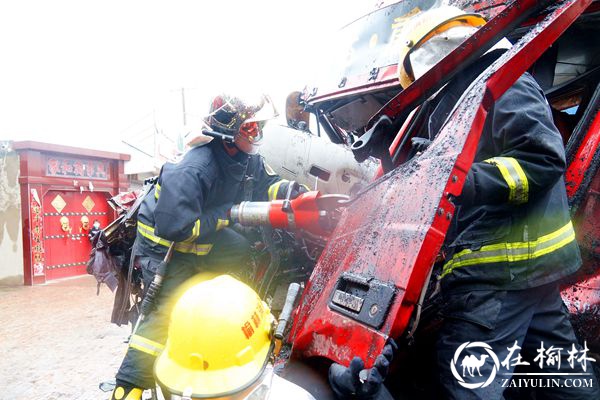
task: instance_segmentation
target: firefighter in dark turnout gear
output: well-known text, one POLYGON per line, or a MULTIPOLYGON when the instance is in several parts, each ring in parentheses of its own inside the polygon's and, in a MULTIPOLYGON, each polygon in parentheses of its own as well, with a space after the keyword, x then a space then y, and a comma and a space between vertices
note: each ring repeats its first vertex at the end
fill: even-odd
POLYGON ((170 313, 179 290, 184 282, 199 272, 209 271, 244 276, 249 274, 249 244, 243 236, 229 228, 228 212, 233 204, 246 200, 263 201, 284 197, 289 183, 277 176, 256 152, 261 141, 263 123, 276 115, 270 99, 264 95, 252 102, 229 94, 215 97, 206 121, 212 130, 230 137, 230 142, 200 135, 190 141, 192 147, 179 163, 167 163, 162 167, 157 183, 141 204, 138 216, 138 230, 135 248, 136 262, 142 269, 145 289, 152 281, 158 265, 164 257, 170 245, 174 242, 174 251, 155 303, 155 310, 146 316, 130 339, 128 351, 116 376, 117 385, 112 399, 139 399, 143 389, 155 387, 152 369, 155 358, 165 346, 170 313))
MULTIPOLYGON (((469 172, 445 243, 446 257, 440 277, 444 320, 438 339, 437 354, 443 398, 456 399, 501 399, 516 366, 528 361, 527 372, 546 373, 557 372, 556 363, 534 363, 540 347, 553 348, 559 352, 565 366, 571 350, 581 356, 585 351, 577 341, 560 296, 558 280, 576 271, 582 263, 570 217, 563 175, 566 165, 562 138, 552 122, 551 111, 542 91, 532 76, 526 73, 494 104, 487 116, 472 166, 469 172), (462 344, 459 362, 468 356, 479 361, 480 381, 469 381, 469 373, 460 382, 451 366, 462 344), (482 342, 490 346, 501 363, 495 363, 481 346, 465 347, 468 342, 482 342), (496 376, 484 385, 480 383, 492 375, 496 376)), ((400 74, 404 87, 420 76, 474 32, 485 22, 452 6, 418 13, 405 28, 406 43, 418 44, 405 52, 400 74)), ((433 140, 471 82, 511 45, 505 40, 453 80, 424 106, 430 107, 425 139, 433 140)), ((536 398, 555 399, 600 398, 596 381, 592 387, 537 387, 536 398)), ((568 372, 585 373, 580 364, 576 364, 568 372)), ((564 383, 565 377, 552 376, 564 383)))

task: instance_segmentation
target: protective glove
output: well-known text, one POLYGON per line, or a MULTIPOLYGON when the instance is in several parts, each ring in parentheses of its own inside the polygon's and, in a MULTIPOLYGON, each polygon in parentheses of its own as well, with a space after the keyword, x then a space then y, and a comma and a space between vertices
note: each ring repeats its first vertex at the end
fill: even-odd
POLYGON ((372 400, 377 399, 382 389, 383 383, 388 373, 390 363, 397 348, 396 343, 390 338, 382 351, 382 352, 376 359, 372 368, 364 370, 364 361, 359 357, 354 357, 347 368, 337 363, 332 364, 329 370, 329 382, 336 396, 340 399, 349 399, 372 400))
POLYGON ((473 204, 475 196, 475 188, 474 175, 472 170, 470 170, 466 177, 462 192, 453 202, 457 205, 464 206, 468 206, 473 204))
MULTIPOLYGON (((291 196, 290 194, 290 199, 295 199, 300 195, 304 193, 309 191, 309 189, 306 185, 302 184, 298 184, 296 183, 292 189, 291 196)), ((281 186, 277 192, 277 196, 276 197, 278 200, 285 199, 288 191, 290 182, 284 182, 281 186)))
POLYGON ((233 203, 229 202, 218 206, 206 209, 200 218, 200 226, 201 226, 199 238, 203 238, 212 233, 220 230, 227 226, 231 225, 230 213, 233 203))
POLYGON ((233 203, 229 202, 227 203, 222 205, 215 208, 215 215, 218 219, 222 221, 227 221, 223 225, 219 223, 217 225, 217 230, 219 230, 226 226, 228 226, 232 224, 231 217, 231 208, 233 207, 233 203))
POLYGON ((411 139, 412 149, 417 152, 424 152, 429 146, 432 142, 431 140, 423 138, 417 137, 415 137, 411 139))
POLYGON ((231 209, 232 208, 234 204, 232 202, 228 202, 226 203, 221 205, 214 208, 213 209, 215 213, 219 218, 224 219, 230 219, 230 215, 231 209))
POLYGON ((298 197, 300 195, 309 191, 310 191, 308 187, 306 185, 302 184, 301 183, 298 187, 293 189, 291 194, 291 198, 294 199, 298 197))

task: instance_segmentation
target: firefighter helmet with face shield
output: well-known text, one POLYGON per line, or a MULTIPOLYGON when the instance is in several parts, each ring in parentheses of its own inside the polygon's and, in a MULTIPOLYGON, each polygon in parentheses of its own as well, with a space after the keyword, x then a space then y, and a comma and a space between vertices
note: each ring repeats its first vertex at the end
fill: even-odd
POLYGON ((165 396, 168 400, 181 398, 242 399, 257 391, 265 391, 264 385, 272 378, 267 367, 273 348, 271 337, 273 318, 268 307, 250 287, 228 275, 222 275, 201 282, 186 290, 176 303, 172 312, 166 349, 159 356, 154 367, 155 377, 165 396))
POLYGON ((262 130, 267 120, 275 118, 278 114, 270 97, 263 94, 256 96, 247 96, 227 94, 221 94, 214 97, 211 103, 208 116, 206 118, 206 123, 215 131, 232 137, 233 142, 239 150, 248 154, 256 154, 262 142, 263 135, 262 130))
POLYGON ((478 14, 468 13, 456 7, 450 6, 442 6, 417 13, 408 20, 403 27, 399 41, 401 45, 399 56, 399 80, 402 87, 406 88, 457 47, 480 27, 486 24, 486 20, 478 14))

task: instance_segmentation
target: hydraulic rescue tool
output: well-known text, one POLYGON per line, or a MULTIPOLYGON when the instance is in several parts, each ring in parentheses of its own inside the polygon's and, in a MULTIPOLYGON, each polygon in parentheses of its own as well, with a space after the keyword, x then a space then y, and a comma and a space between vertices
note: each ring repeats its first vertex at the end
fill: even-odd
POLYGON ((333 230, 337 217, 337 209, 344 206, 348 200, 348 196, 342 195, 323 195, 317 191, 310 191, 302 194, 295 199, 274 200, 269 202, 243 202, 232 207, 230 215, 232 222, 247 226, 269 226, 282 229, 301 230, 319 236, 326 236, 333 230))

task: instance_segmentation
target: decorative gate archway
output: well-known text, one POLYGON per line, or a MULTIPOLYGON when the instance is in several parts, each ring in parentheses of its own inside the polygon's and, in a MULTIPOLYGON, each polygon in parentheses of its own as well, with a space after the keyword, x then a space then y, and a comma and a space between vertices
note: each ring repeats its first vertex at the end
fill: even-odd
POLYGON ((129 155, 34 142, 13 142, 13 148, 19 152, 20 166, 21 211, 23 226, 24 279, 26 285, 38 284, 54 279, 85 274, 87 261, 91 247, 88 237, 89 231, 96 219, 103 228, 115 218, 114 212, 105 201, 110 197, 129 188, 124 172, 124 161, 130 159, 129 155))

